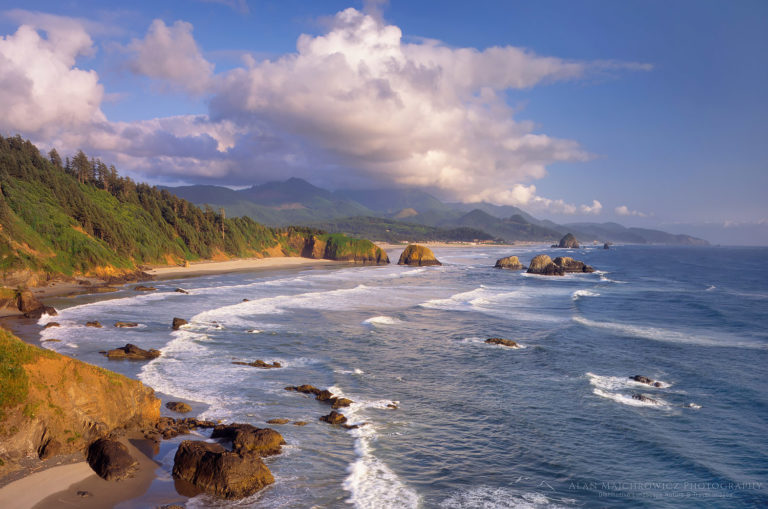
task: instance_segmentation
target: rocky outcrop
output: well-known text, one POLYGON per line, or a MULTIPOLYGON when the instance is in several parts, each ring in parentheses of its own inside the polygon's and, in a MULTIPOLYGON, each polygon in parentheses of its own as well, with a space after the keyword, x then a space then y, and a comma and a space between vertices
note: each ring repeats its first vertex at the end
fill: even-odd
POLYGON ((126 344, 125 346, 104 352, 109 359, 121 360, 123 359, 132 360, 149 360, 160 356, 161 354, 160 350, 154 349, 144 350, 132 344, 126 344))
POLYGON ((185 294, 189 294, 189 292, 188 291, 181 288, 176 288, 173 292, 185 294))
POLYGON ((635 393, 636 394, 632 394, 632 398, 639 401, 646 403, 655 404, 659 404, 659 401, 644 395, 643 394, 635 393))
POLYGON ((282 368, 282 363, 275 361, 271 363, 268 363, 260 359, 258 359, 252 362, 233 361, 232 364, 239 365, 249 366, 254 367, 265 369, 282 368))
POLYGON ((291 386, 285 387, 285 390, 298 392, 306 394, 311 394, 315 395, 318 401, 325 402, 332 405, 332 408, 336 409, 350 406, 354 402, 347 398, 335 396, 328 390, 321 390, 311 385, 306 384, 299 386, 291 386))
POLYGON ((5 380, 5 373, 0 373, 4 394, 14 396, 2 399, 0 410, 0 477, 17 468, 20 460, 33 454, 43 456, 57 453, 66 454, 84 451, 90 443, 118 429, 144 429, 154 426, 160 414, 160 400, 156 398, 152 389, 135 380, 62 355, 26 344, 0 328, 0 352, 13 352, 12 357, 3 353, 5 365, 13 376, 5 380))
POLYGON ((519 260, 517 256, 509 256, 497 260, 494 268, 502 268, 514 270, 520 270, 525 268, 519 260))
POLYGON ((605 250, 610 249, 611 243, 609 242, 605 242, 603 246, 603 250, 604 248, 605 250))
POLYGON ((22 291, 16 292, 15 300, 17 309, 27 318, 38 319, 44 314, 48 314, 50 316, 56 316, 57 314, 56 310, 52 307, 45 305, 34 296, 31 291, 24 290, 22 291))
POLYGON ((56 322, 49 322, 42 328, 46 329, 54 327, 60 327, 60 323, 56 322))
POLYGON ((158 435, 165 439, 173 438, 179 435, 187 434, 192 430, 199 428, 214 428, 217 424, 211 421, 200 420, 193 418, 189 418, 175 419, 171 417, 161 417, 155 423, 153 432, 147 434, 146 438, 155 438, 159 441, 158 435))
POLYGON ((179 413, 188 413, 193 409, 187 403, 175 401, 170 401, 172 402, 167 402, 165 406, 170 410, 179 413))
POLYGON ((184 319, 176 317, 174 317, 172 323, 172 329, 174 330, 178 330, 184 325, 188 324, 188 321, 184 319))
POLYGON ((322 416, 318 419, 321 421, 326 422, 333 425, 338 425, 343 424, 347 422, 347 418, 342 414, 335 411, 331 411, 328 415, 322 416))
POLYGON ((533 258, 530 264, 527 273, 543 275, 563 275, 566 273, 579 273, 577 272, 587 273, 594 272, 594 268, 572 258, 568 257, 558 257, 553 261, 548 255, 542 254, 533 258))
POLYGON ((329 235, 311 235, 306 238, 300 256, 316 259, 325 259, 337 261, 343 261, 367 265, 378 265, 390 263, 387 253, 370 241, 362 239, 354 239, 338 234, 329 235))
POLYGON ((127 447, 116 439, 103 438, 95 441, 89 446, 87 453, 87 460, 92 469, 101 477, 108 481, 125 479, 131 476, 138 467, 138 462, 131 456, 127 447))
POLYGON ((135 322, 118 321, 114 323, 114 327, 119 328, 133 328, 138 327, 139 324, 135 322))
POLYGON ((491 344, 504 346, 514 348, 520 348, 520 345, 515 342, 516 341, 495 337, 493 338, 489 338, 485 340, 485 344, 491 344))
POLYGON ((579 244, 575 236, 571 233, 567 233, 560 241, 557 245, 552 245, 553 248, 572 248, 574 249, 579 248, 579 244))
POLYGON ((554 264, 562 268, 565 273, 577 273, 581 272, 586 273, 590 273, 594 272, 594 267, 589 266, 582 262, 574 259, 570 257, 558 257, 553 260, 554 264))
POLYGON ((139 285, 133 288, 135 289, 133 290, 137 291, 146 292, 155 291, 158 289, 157 288, 149 286, 139 285))
POLYGON ((102 324, 98 321, 87 321, 85 325, 86 327, 97 328, 102 328, 102 324))
POLYGON ((436 258, 433 252, 427 247, 415 244, 410 244, 405 249, 399 258, 398 265, 425 266, 436 266, 443 265, 436 258))
POLYGON ((286 424, 290 422, 290 419, 284 418, 272 418, 274 419, 267 420, 266 423, 271 424, 281 425, 286 424))
POLYGON ((253 453, 263 457, 280 454, 282 445, 286 443, 282 436, 276 431, 270 428, 258 428, 248 424, 231 424, 227 425, 216 425, 210 438, 221 438, 232 442, 232 450, 241 454, 253 453))
POLYGON ((182 441, 174 458, 173 477, 187 482, 202 492, 226 499, 236 499, 248 497, 274 482, 274 478, 269 470, 257 454, 244 454, 226 450, 221 444, 198 441, 182 441))
POLYGON ((659 388, 663 387, 662 383, 651 379, 642 375, 636 375, 630 378, 631 380, 648 385, 659 388))

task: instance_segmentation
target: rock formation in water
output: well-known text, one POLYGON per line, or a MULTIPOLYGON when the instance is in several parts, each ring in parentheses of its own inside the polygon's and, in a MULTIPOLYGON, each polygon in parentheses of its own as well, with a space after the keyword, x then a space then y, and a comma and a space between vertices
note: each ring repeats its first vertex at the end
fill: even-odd
POLYGON ((571 233, 567 233, 560 241, 557 245, 552 245, 553 248, 579 248, 579 244, 575 236, 571 233))
POLYGON ((659 388, 663 387, 662 383, 649 378, 642 375, 636 375, 629 378, 632 380, 641 383, 659 388))
POLYGON ((161 354, 160 350, 154 349, 144 350, 132 344, 127 344, 123 347, 117 348, 106 352, 105 355, 110 359, 120 360, 124 359, 131 360, 149 360, 160 356, 161 354))
POLYGON ((187 320, 181 318, 175 317, 172 321, 172 329, 175 330, 179 330, 181 326, 188 324, 187 320))
POLYGON ((525 268, 519 260, 517 256, 509 256, 497 260, 494 268, 502 268, 514 270, 521 270, 525 268))
POLYGON ((436 266, 443 265, 436 258, 433 252, 428 248, 424 246, 415 244, 410 244, 405 249, 399 258, 398 265, 425 266, 436 266))
POLYGON ((366 265, 378 265, 390 263, 387 253, 370 241, 362 239, 354 239, 338 234, 310 235, 303 242, 299 249, 301 256, 316 259, 325 259, 337 261, 344 261, 366 265))
POLYGON ((261 368, 266 369, 281 368, 282 366, 280 362, 275 361, 271 363, 268 363, 260 359, 256 359, 258 360, 251 362, 233 361, 232 364, 237 365, 241 365, 261 368))
POLYGON ((563 275, 566 273, 589 273, 594 272, 594 268, 570 257, 558 257, 554 260, 544 253, 533 258, 530 264, 527 272, 532 274, 547 275, 563 275))
POLYGON ((485 343, 490 344, 499 345, 514 348, 520 348, 519 344, 512 340, 505 339, 496 337, 492 338, 485 339, 485 343))
POLYGON ((187 413, 192 410, 191 406, 186 403, 182 402, 174 401, 166 403, 165 407, 172 411, 179 413, 187 413))

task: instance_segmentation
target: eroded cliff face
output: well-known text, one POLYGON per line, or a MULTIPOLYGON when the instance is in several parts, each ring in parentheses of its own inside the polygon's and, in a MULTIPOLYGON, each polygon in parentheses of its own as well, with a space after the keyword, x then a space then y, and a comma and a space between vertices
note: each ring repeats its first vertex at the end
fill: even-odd
POLYGON ((25 457, 48 457, 54 455, 83 451, 90 442, 117 429, 142 429, 154 426, 160 414, 160 402, 153 390, 137 381, 109 371, 56 353, 25 344, 5 330, 0 330, 0 382, 8 382, 0 391, 0 477, 18 468, 18 462, 25 457))

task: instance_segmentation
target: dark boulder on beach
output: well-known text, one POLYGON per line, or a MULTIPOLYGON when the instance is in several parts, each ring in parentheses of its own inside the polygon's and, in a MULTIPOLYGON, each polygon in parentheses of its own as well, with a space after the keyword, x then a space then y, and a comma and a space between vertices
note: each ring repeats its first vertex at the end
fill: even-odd
POLYGON ((248 497, 274 482, 274 477, 258 455, 254 454, 243 454, 227 450, 220 444, 197 441, 182 441, 174 457, 173 478, 188 482, 199 490, 211 495, 227 499, 236 499, 248 497))
POLYGON ((172 323, 172 329, 174 330, 178 330, 184 325, 188 324, 188 321, 181 318, 175 317, 174 316, 172 323))
POLYGON ((138 462, 131 456, 128 449, 125 445, 114 439, 102 438, 94 442, 88 447, 87 456, 87 461, 90 466, 99 476, 108 481, 124 479, 131 476, 138 466, 138 462))
POLYGON ((575 248, 573 249, 579 248, 579 244, 575 236, 571 233, 567 233, 560 241, 557 245, 552 245, 553 248, 575 248))
POLYGON ((344 415, 339 413, 335 411, 331 411, 328 415, 320 417, 319 420, 333 425, 337 425, 346 423, 347 419, 344 415))
POLYGON ((273 363, 268 363, 260 359, 258 359, 252 362, 233 361, 232 364, 237 365, 241 365, 261 368, 266 369, 281 368, 282 364, 276 361, 272 362, 273 363))
POLYGON ((243 454, 248 453, 252 453, 261 456, 268 456, 280 454, 281 450, 281 446, 286 444, 281 434, 270 428, 258 428, 249 424, 231 424, 227 425, 216 425, 210 438, 222 438, 232 442, 233 451, 243 454))
POLYGON ((88 321, 90 322, 86 322, 85 326, 87 327, 98 328, 102 328, 102 324, 98 321, 88 321))
POLYGON ((139 324, 134 322, 130 322, 118 321, 114 323, 114 327, 119 328, 133 328, 138 327, 139 324))
POLYGON ((146 360, 154 359, 160 356, 161 352, 156 349, 144 350, 132 344, 127 344, 123 347, 122 347, 107 351, 105 355, 110 359, 146 360))
POLYGON ((422 245, 410 244, 405 249, 399 258, 398 265, 423 266, 438 266, 443 264, 437 260, 433 252, 428 248, 422 245))
POLYGON ((176 401, 166 402, 166 408, 172 411, 179 413, 187 413, 192 410, 191 406, 186 403, 176 401))
POLYGON ((520 270, 525 268, 519 260, 517 256, 509 256, 497 260, 494 268, 501 268, 513 270, 520 270))
POLYGON ((642 375, 636 375, 633 377, 629 377, 634 381, 652 386, 659 388, 663 387, 662 383, 649 378, 642 375))
POLYGON ((499 345, 514 348, 520 348, 519 344, 512 340, 505 339, 496 337, 492 338, 485 339, 485 343, 490 344, 499 345))

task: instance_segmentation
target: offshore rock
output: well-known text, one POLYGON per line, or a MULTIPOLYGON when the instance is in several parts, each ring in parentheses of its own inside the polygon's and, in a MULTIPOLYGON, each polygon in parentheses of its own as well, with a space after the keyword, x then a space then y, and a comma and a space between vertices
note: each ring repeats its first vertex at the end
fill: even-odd
POLYGON ((249 363, 240 361, 233 361, 232 364, 237 365, 241 365, 261 368, 266 369, 280 368, 282 367, 281 363, 275 361, 271 363, 268 363, 258 358, 257 360, 249 363))
POLYGON ((410 244, 405 249, 399 258, 398 265, 425 266, 436 266, 443 265, 436 258, 433 252, 427 247, 415 244, 410 244))
POLYGON ((485 339, 485 343, 490 344, 499 345, 514 348, 520 348, 519 344, 512 340, 505 339, 496 337, 492 338, 485 339))
POLYGON ((123 347, 122 347, 107 351, 105 355, 110 359, 146 360, 153 359, 160 356, 161 352, 156 349, 144 350, 132 344, 127 344, 123 347))
POLYGON ((249 424, 232 424, 228 425, 216 425, 210 438, 222 438, 232 442, 233 451, 243 454, 250 453, 256 454, 260 456, 268 456, 280 454, 281 450, 281 446, 286 444, 281 434, 270 428, 258 428, 249 424))
POLYGON ((134 322, 130 322, 118 321, 114 323, 114 327, 119 328, 133 328, 138 327, 139 324, 134 322))
POLYGON ((319 420, 326 422, 333 425, 337 425, 346 423, 347 419, 344 415, 339 413, 335 411, 331 411, 328 415, 320 417, 319 420))
POLYGON ((172 411, 179 413, 188 413, 193 409, 187 403, 175 401, 167 402, 165 407, 172 411))
POLYGON ((557 245, 552 245, 553 248, 579 248, 579 244, 575 236, 571 233, 567 233, 560 241, 557 245))
POLYGON ((519 260, 517 256, 509 256, 497 260, 494 268, 502 268, 514 270, 520 270, 525 268, 519 260))
POLYGON ((662 383, 651 379, 642 375, 636 375, 632 377, 629 378, 637 382, 642 383, 659 388, 663 387, 662 383))
POLYGON ((594 267, 589 266, 582 262, 574 259, 570 257, 558 257, 553 260, 554 264, 563 268, 564 272, 569 273, 577 273, 579 272, 590 273, 594 272, 594 267))
POLYGON ((527 273, 543 275, 563 275, 566 273, 589 273, 594 272, 594 268, 570 257, 558 257, 553 261, 548 255, 542 254, 533 258, 530 264, 527 273))
POLYGON ((184 325, 188 324, 188 321, 181 318, 175 317, 174 316, 172 323, 172 329, 175 330, 179 330, 180 327, 184 325))

